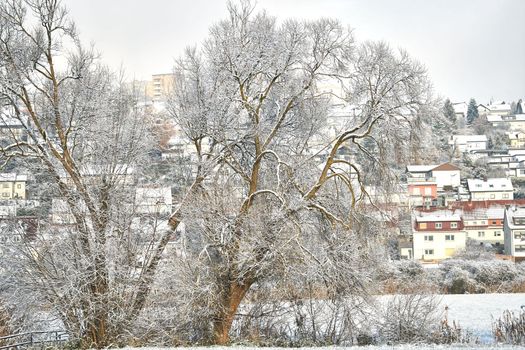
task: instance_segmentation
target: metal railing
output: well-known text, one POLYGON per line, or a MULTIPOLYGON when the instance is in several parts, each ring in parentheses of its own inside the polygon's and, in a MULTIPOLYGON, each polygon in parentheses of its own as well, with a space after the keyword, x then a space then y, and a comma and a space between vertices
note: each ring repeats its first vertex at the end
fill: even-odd
POLYGON ((17 349, 23 347, 27 347, 35 345, 53 343, 58 343, 67 341, 70 339, 68 333, 65 331, 56 330, 58 331, 42 331, 22 333, 16 334, 0 337, 0 350, 7 349, 17 349))

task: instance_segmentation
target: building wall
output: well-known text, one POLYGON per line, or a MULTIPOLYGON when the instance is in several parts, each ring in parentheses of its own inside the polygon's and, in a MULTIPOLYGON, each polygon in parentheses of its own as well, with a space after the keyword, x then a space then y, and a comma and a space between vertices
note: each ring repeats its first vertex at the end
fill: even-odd
POLYGON ((26 186, 25 182, 21 181, 15 181, 17 182, 9 181, 0 182, 0 200, 11 199, 26 199, 26 186))
POLYGON ((418 231, 413 234, 414 255, 414 259, 421 260, 441 260, 449 258, 459 251, 465 249, 466 243, 466 235, 465 231, 456 231, 451 230, 447 231, 418 231))
POLYGON ((494 200, 512 200, 513 198, 513 191, 497 191, 493 192, 471 192, 471 200, 475 201, 494 200))
POLYGON ((487 243, 497 243, 504 244, 504 236, 503 227, 470 227, 466 226, 465 229, 468 238, 475 241, 487 243))
POLYGON ((412 196, 416 196, 427 197, 436 198, 437 196, 437 185, 435 184, 410 184, 408 185, 409 195, 412 196))
POLYGON ((458 187, 460 184, 460 170, 454 170, 452 171, 433 171, 432 173, 433 177, 435 177, 437 183, 437 187, 444 188, 442 187, 447 186, 458 187))

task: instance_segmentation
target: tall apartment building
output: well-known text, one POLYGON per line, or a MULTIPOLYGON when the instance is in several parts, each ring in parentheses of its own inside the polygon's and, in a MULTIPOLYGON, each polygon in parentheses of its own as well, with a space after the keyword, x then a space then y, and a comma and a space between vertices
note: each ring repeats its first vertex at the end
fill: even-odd
POLYGON ((139 95, 143 95, 146 100, 150 102, 152 101, 157 102, 165 101, 173 88, 175 78, 174 74, 156 74, 152 76, 151 80, 143 81, 134 81, 132 85, 139 95))

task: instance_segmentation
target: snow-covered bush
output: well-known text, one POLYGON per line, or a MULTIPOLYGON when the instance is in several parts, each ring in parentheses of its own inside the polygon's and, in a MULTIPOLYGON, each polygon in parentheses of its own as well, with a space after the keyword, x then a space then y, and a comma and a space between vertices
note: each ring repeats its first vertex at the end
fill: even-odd
POLYGON ((493 324, 493 333, 496 341, 505 343, 509 344, 520 345, 525 345, 525 312, 523 309, 518 313, 513 312, 506 310, 499 319, 495 320, 493 324))
POLYGON ((508 292, 515 291, 517 287, 523 285, 523 267, 507 261, 497 260, 471 260, 456 259, 443 262, 440 266, 441 279, 440 283, 445 292, 456 294, 471 293, 502 292, 508 292))
POLYGON ((406 295, 395 295, 385 306, 380 330, 381 338, 385 341, 393 343, 402 343, 423 342, 427 341, 432 333, 437 327, 442 316, 439 310, 439 301, 434 295, 428 294, 408 294, 406 295))

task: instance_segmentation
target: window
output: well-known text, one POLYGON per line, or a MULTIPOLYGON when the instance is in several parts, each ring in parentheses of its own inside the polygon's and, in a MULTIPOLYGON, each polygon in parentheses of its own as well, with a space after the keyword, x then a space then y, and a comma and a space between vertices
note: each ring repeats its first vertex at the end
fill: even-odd
POLYGON ((425 235, 424 238, 425 241, 433 241, 433 235, 425 235))
POLYGON ((477 225, 477 221, 473 221, 473 223, 472 223, 474 226, 477 225))
POLYGON ((516 239, 520 239, 525 238, 525 232, 523 231, 515 231, 514 234, 514 238, 516 239))
POLYGON ((509 198, 509 194, 503 194, 503 196, 501 196, 505 199, 508 199, 509 198))
POLYGON ((457 228, 458 226, 456 222, 452 222, 450 225, 451 228, 457 228))
POLYGON ((491 188, 494 188, 494 185, 493 184, 489 184, 490 189, 491 188))
POLYGON ((21 184, 17 184, 17 189, 21 189, 21 184))
POLYGON ((9 184, 7 183, 3 183, 2 187, 5 188, 9 188, 9 184))
POLYGON ((435 229, 441 229, 442 227, 442 223, 438 222, 436 223, 435 224, 435 229))
POLYGON ((515 252, 525 252, 525 245, 516 245, 515 248, 515 252))
POLYGON ((419 226, 420 229, 427 229, 427 223, 420 223, 419 226))
POLYGON ((455 239, 454 235, 446 235, 445 238, 446 241, 454 241, 455 239))
POLYGON ((413 192, 412 190, 413 195, 420 195, 421 193, 420 188, 418 187, 413 188, 413 192))
POLYGON ((9 197, 9 193, 4 192, 3 194, 2 192, 2 197, 9 197))
POLYGON ((514 224, 519 225, 525 225, 525 218, 523 217, 514 217, 513 220, 514 224))
POLYGON ((425 249, 425 255, 432 255, 434 254, 434 250, 432 249, 425 249))
POLYGON ((496 220, 492 220, 492 225, 497 225, 497 221, 496 220))
POLYGON ((500 237, 501 235, 501 231, 495 231, 494 234, 495 237, 500 237))
POLYGON ((432 194, 432 189, 430 187, 426 187, 425 190, 425 195, 427 196, 431 196, 432 194))
POLYGON ((490 194, 490 199, 495 199, 495 194, 490 194))
POLYGON ((478 237, 485 237, 485 232, 483 231, 479 231, 478 233, 478 237))

